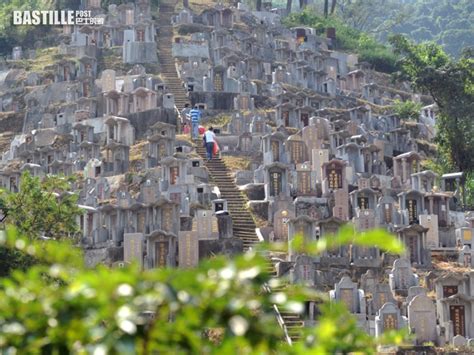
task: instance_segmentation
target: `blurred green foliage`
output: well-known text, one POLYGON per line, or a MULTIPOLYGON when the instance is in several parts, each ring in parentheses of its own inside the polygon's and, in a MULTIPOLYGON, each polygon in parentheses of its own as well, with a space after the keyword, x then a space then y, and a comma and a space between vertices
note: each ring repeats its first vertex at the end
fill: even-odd
MULTIPOLYGON (((92 269, 85 268, 80 250, 67 240, 52 240, 44 241, 21 237, 12 226, 0 235, 0 243, 3 247, 34 257, 38 262, 26 270, 15 270, 9 278, 0 278, 0 352, 26 354, 149 354, 153 353, 246 354, 320 354, 358 352, 368 354, 375 353, 377 344, 384 341, 400 344, 406 331, 378 339, 371 337, 357 327, 355 318, 340 304, 328 303, 325 296, 296 285, 289 292, 281 291, 277 294, 263 291, 265 285, 277 282, 266 273, 268 261, 256 252, 247 253, 232 260, 220 257, 204 261, 195 269, 157 269, 141 271, 138 265, 130 265, 124 268, 112 269, 102 266, 92 269), (321 315, 315 328, 308 328, 302 341, 291 347, 283 341, 283 332, 277 325, 273 308, 274 303, 282 309, 298 312, 304 310, 302 301, 319 298, 325 303, 320 307, 321 315), (215 338, 208 335, 217 332, 215 338)), ((359 245, 377 245, 400 253, 404 249, 396 238, 383 231, 357 233, 349 226, 322 244, 306 243, 308 253, 325 251, 324 245, 332 247, 349 241, 359 245)))

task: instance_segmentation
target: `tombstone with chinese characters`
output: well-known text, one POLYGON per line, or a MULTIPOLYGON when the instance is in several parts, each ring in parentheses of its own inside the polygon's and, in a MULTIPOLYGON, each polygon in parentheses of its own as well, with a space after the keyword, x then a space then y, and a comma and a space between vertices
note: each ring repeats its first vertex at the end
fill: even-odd
POLYGON ((401 210, 402 218, 402 224, 407 225, 415 223, 419 223, 419 214, 423 213, 425 209, 424 202, 424 197, 423 193, 413 190, 408 191, 404 191, 398 194, 399 200, 399 205, 401 210))
POLYGON ((434 325, 436 324, 436 309, 432 299, 422 294, 421 294, 414 297, 408 304, 408 319, 410 332, 415 334, 415 344, 420 345, 427 342, 437 343, 438 338, 436 328, 434 325))
POLYGON ((344 303, 350 313, 354 314, 358 320, 358 324, 364 329, 368 330, 368 323, 366 317, 366 301, 364 291, 358 288, 356 283, 351 280, 349 276, 343 276, 339 282, 335 284, 335 289, 330 291, 329 293, 331 301, 336 301, 344 303))
POLYGON ((263 160, 264 164, 270 164, 275 162, 286 163, 288 158, 284 147, 284 143, 287 137, 281 132, 275 132, 264 136, 263 135, 262 140, 263 160))
POLYGON ((241 93, 234 98, 234 109, 237 110, 248 111, 252 111, 255 109, 254 104, 254 99, 247 93, 241 93))
MULTIPOLYGON (((365 247, 353 245, 352 248, 352 259, 355 266, 362 267, 379 267, 382 262, 379 249, 375 247, 365 247)), ((375 215, 373 210, 364 210, 359 212, 358 216, 354 217, 354 222, 356 229, 360 231, 369 230, 375 228, 375 215)))
POLYGON ((250 124, 250 132, 254 135, 262 135, 268 133, 269 129, 266 124, 266 118, 260 115, 257 115, 252 118, 252 120, 250 124))
POLYGON ((307 152, 311 154, 312 150, 315 149, 320 149, 322 148, 323 140, 318 137, 322 136, 320 135, 317 127, 313 125, 309 125, 311 126, 307 126, 302 129, 302 138, 306 146, 307 150, 307 152))
POLYGON ((410 287, 418 285, 418 275, 414 274, 411 268, 411 262, 407 259, 398 259, 394 261, 393 267, 389 275, 389 282, 391 290, 394 295, 399 295, 406 296, 410 287))
POLYGON ((175 134, 175 127, 176 126, 161 122, 158 122, 149 129, 147 137, 148 143, 148 148, 146 164, 146 169, 151 168, 157 166, 161 159, 172 156, 174 152, 175 134))
POLYGON ((472 291, 472 286, 474 279, 474 273, 472 272, 462 274, 451 272, 442 275, 434 280, 436 296, 436 306, 440 330, 443 335, 442 342, 450 342, 454 337, 459 335, 468 338, 474 338, 474 330, 472 326, 473 319, 471 310, 473 309, 474 301, 470 295, 470 288, 472 291))
POLYGON ((314 220, 306 216, 299 216, 288 221, 288 241, 289 251, 288 256, 290 261, 294 261, 298 255, 300 255, 298 251, 294 250, 293 244, 295 238, 299 238, 301 243, 299 244, 303 246, 307 243, 316 241, 315 224, 314 220))
POLYGON ((149 234, 145 235, 146 243, 146 265, 148 269, 166 267, 176 267, 176 256, 177 238, 175 234, 161 230, 157 230, 149 234))
POLYGON ((384 332, 392 330, 398 330, 403 328, 407 326, 407 321, 406 317, 400 315, 400 310, 392 303, 389 302, 384 304, 380 310, 375 318, 375 336, 377 337, 381 336, 384 332))
POLYGON ((376 215, 378 223, 382 226, 386 226, 399 224, 399 217, 396 206, 396 200, 392 196, 388 194, 384 194, 383 196, 379 198, 378 203, 376 209, 376 215))
POLYGON ((186 177, 188 161, 185 157, 167 157, 162 159, 161 162, 163 170, 163 184, 162 188, 165 192, 170 185, 178 185, 186 183, 186 177))
MULTIPOLYGON (((341 266, 345 267, 349 265, 350 261, 350 254, 348 245, 342 245, 336 248, 325 251, 321 257, 321 263, 328 266, 332 265, 337 266, 341 266)), ((330 217, 330 218, 323 220, 318 221, 317 224, 319 227, 319 237, 330 238, 337 234, 342 225, 344 225, 344 221, 338 218, 334 217, 330 217)))
POLYGON ((218 221, 212 210, 197 210, 195 218, 197 225, 198 240, 219 239, 218 221))
POLYGON ((418 153, 414 152, 408 152, 399 155, 393 158, 393 171, 394 177, 398 177, 402 185, 408 188, 411 188, 411 175, 420 172, 420 165, 421 157, 418 153))
POLYGON ((289 196, 288 175, 288 168, 286 165, 279 163, 273 163, 265 166, 265 181, 264 179, 265 187, 265 194, 266 200, 272 200, 276 197, 281 196, 289 196))
POLYGON ((346 162, 339 160, 334 159, 322 164, 322 176, 323 180, 322 183, 322 187, 323 195, 326 195, 333 191, 341 189, 348 191, 348 186, 345 174, 346 162))
POLYGON ((390 286, 387 284, 381 283, 377 283, 374 287, 372 295, 372 299, 370 301, 368 305, 368 312, 369 316, 374 317, 382 307, 385 303, 389 302, 392 303, 396 303, 391 291, 390 286))
POLYGON ((296 258, 292 273, 292 283, 302 284, 309 287, 314 286, 315 278, 315 268, 314 261, 313 257, 308 256, 304 255, 298 255, 296 258))
POLYGON ((273 219, 273 237, 271 241, 278 242, 287 242, 288 238, 288 222, 295 217, 292 209, 280 209, 275 212, 273 219))
POLYGON ((349 195, 347 189, 337 189, 331 192, 332 197, 331 201, 333 202, 332 207, 332 215, 335 217, 345 221, 349 221, 349 195))
POLYGON ((316 185, 314 173, 311 171, 311 167, 308 163, 296 164, 296 192, 297 196, 307 196, 316 195, 316 185))
POLYGON ((306 147, 302 139, 299 135, 292 135, 287 138, 285 145, 289 158, 289 162, 292 164, 301 164, 307 160, 306 147))
POLYGON ((353 210, 353 215, 357 216, 361 212, 365 210, 369 210, 374 212, 375 215, 375 210, 377 205, 378 195, 376 191, 370 188, 365 188, 361 189, 359 186, 359 189, 354 191, 350 193, 352 206, 353 210))
POLYGON ((431 255, 429 250, 426 245, 426 237, 427 229, 423 227, 418 224, 412 224, 408 226, 403 226, 395 229, 399 239, 405 244, 406 248, 406 256, 410 261, 414 265, 421 267, 427 267, 431 265, 431 255))
POLYGON ((140 200, 145 204, 151 204, 155 203, 160 195, 160 192, 158 184, 155 180, 147 179, 144 184, 141 185, 141 189, 140 200))
POLYGON ((124 262, 137 262, 140 267, 143 267, 143 260, 144 242, 144 238, 142 233, 124 233, 124 262))
POLYGON ((249 132, 245 132, 239 136, 238 150, 242 152, 248 153, 251 152, 253 144, 252 143, 252 134, 249 132))
POLYGON ((199 259, 199 242, 198 235, 197 231, 180 231, 179 233, 178 240, 179 266, 183 268, 191 268, 197 266, 199 259))

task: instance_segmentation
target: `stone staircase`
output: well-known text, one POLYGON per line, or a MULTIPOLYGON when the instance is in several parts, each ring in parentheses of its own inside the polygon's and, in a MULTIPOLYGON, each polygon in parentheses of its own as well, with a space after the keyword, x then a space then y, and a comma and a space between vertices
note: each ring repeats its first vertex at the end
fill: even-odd
MULTIPOLYGON (((259 243, 259 239, 256 234, 256 225, 250 213, 246 208, 247 199, 239 190, 231 177, 228 169, 224 163, 220 158, 215 158, 210 161, 205 160, 205 164, 208 169, 213 181, 218 187, 221 193, 221 198, 226 199, 228 204, 228 210, 233 220, 233 230, 234 236, 239 238, 243 241, 244 251, 248 250, 250 248, 255 244, 259 243)), ((195 141, 197 153, 206 160, 206 153, 205 149, 202 145, 202 141, 195 141)))
MULTIPOLYGON (((303 333, 304 323, 300 315, 300 314, 292 312, 284 308, 280 308, 274 304, 274 308, 277 315, 277 319, 284 331, 286 340, 291 344, 302 339, 303 333)), ((277 287, 268 287, 268 292, 287 292, 288 284, 280 279, 281 284, 277 287)), ((277 277, 277 272, 275 267, 272 261, 269 258, 268 261, 267 272, 273 277, 277 277)))
MULTIPOLYGON (((244 252, 260 241, 255 232, 256 226, 254 221, 250 213, 246 208, 247 199, 239 190, 235 184, 228 169, 221 158, 215 158, 210 161, 206 160, 206 151, 202 144, 202 140, 195 140, 196 151, 204 160, 213 181, 218 187, 221 193, 221 197, 227 200, 229 212, 233 220, 233 230, 234 236, 243 240, 244 252)), ((285 334, 285 340, 291 344, 301 339, 304 324, 299 314, 284 309, 280 309, 275 305, 274 307, 278 321, 285 334)), ((269 258, 266 269, 271 277, 277 277, 277 272, 275 267, 269 258)), ((273 292, 286 291, 287 284, 283 284, 277 288, 266 287, 268 292, 273 292)))
POLYGON ((160 72, 168 89, 174 96, 176 108, 181 111, 184 107, 186 103, 190 103, 187 93, 180 78, 178 76, 172 51, 173 27, 171 21, 172 16, 176 14, 175 12, 176 0, 161 0, 159 5, 157 46, 160 72))

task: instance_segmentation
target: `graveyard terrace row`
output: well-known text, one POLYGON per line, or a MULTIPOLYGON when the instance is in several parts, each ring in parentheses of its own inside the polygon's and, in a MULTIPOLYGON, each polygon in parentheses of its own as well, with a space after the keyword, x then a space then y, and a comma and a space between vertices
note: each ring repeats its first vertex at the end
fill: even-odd
MULTIPOLYGON (((221 197, 227 200, 228 204, 228 208, 233 220, 233 227, 234 237, 240 238, 243 242, 244 250, 247 250, 259 241, 255 231, 256 227, 255 223, 250 213, 246 208, 247 199, 243 196, 234 183, 224 162, 219 157, 206 162, 206 166, 208 169, 213 181, 218 187, 221 193, 221 197)), ((201 141, 195 143, 198 154, 204 158, 206 157, 206 152, 205 148, 201 146, 201 141)))
POLYGON ((178 77, 175 65, 175 61, 172 55, 172 48, 173 28, 171 24, 171 17, 175 14, 174 9, 177 1, 171 0, 160 1, 160 11, 158 19, 158 52, 160 71, 163 76, 168 89, 173 93, 175 100, 176 107, 180 110, 184 108, 185 104, 190 103, 180 78, 178 77))

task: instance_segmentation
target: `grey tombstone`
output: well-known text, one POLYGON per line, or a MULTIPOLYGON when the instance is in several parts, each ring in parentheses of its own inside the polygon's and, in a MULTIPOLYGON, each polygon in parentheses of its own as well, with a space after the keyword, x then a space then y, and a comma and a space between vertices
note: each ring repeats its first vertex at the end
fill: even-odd
POLYGON ((116 72, 111 69, 107 69, 102 72, 101 78, 102 90, 104 92, 110 91, 116 89, 116 83, 115 85, 116 79, 116 72))
POLYGON ((380 310, 375 318, 375 333, 376 337, 381 336, 385 331, 394 330, 398 330, 405 327, 407 323, 406 317, 400 316, 400 310, 392 303, 389 302, 384 304, 380 310))
POLYGON ((457 348, 466 346, 467 344, 467 339, 461 335, 457 335, 453 337, 452 341, 452 345, 457 348))
POLYGON ((378 278, 372 269, 370 269, 366 271, 366 273, 361 276, 360 281, 360 285, 362 289, 363 289, 365 293, 369 293, 374 294, 375 287, 378 283, 379 282, 378 278))
POLYGON ((124 261, 129 263, 135 261, 139 263, 140 267, 143 267, 143 233, 124 233, 124 261))
POLYGON ((290 209, 279 209, 274 215, 273 229, 274 237, 273 241, 287 242, 288 238, 288 222, 294 218, 294 212, 290 209))
POLYGON ((197 210, 196 213, 197 225, 197 229, 199 240, 211 240, 219 238, 218 227, 218 223, 217 218, 213 215, 213 211, 209 210, 197 210))
POLYGON ((199 259, 199 244, 198 233, 195 231, 180 231, 178 240, 179 256, 179 266, 185 268, 191 268, 197 266, 199 259))
POLYGON ((374 288, 374 292, 372 296, 371 310, 371 314, 374 315, 382 308, 385 303, 389 302, 391 303, 395 303, 395 301, 391 292, 390 286, 387 284, 376 284, 374 288))
POLYGON ((418 276, 413 273, 411 269, 411 265, 409 260, 405 259, 398 259, 394 261, 393 267, 389 276, 389 283, 393 293, 395 294, 406 295, 408 290, 412 286, 418 286, 418 276))
POLYGON ((296 256, 293 275, 293 282, 303 284, 306 286, 313 286, 315 278, 315 269, 313 259, 312 257, 303 255, 296 256))
POLYGON ((357 283, 352 282, 349 276, 343 276, 340 282, 335 284, 335 289, 330 292, 330 299, 338 301, 344 303, 350 312, 356 314, 364 314, 365 316, 366 310, 364 292, 357 287, 357 283))
POLYGON ((420 293, 419 295, 415 296, 408 305, 408 319, 410 331, 415 334, 415 341, 417 345, 421 345, 426 342, 436 342, 437 338, 436 326, 436 309, 432 299, 420 293))

